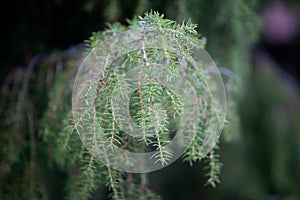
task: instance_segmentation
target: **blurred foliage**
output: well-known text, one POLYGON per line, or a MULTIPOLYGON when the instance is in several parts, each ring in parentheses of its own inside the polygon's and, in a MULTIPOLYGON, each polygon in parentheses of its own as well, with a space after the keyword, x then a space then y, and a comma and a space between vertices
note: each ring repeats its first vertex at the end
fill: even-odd
POLYGON ((299 88, 289 85, 282 77, 283 72, 276 70, 271 63, 257 63, 249 83, 245 89, 247 93, 240 104, 241 118, 243 122, 243 155, 245 162, 244 174, 245 179, 242 190, 244 198, 258 199, 262 199, 269 195, 277 196, 278 199, 300 199, 300 178, 300 153, 299 149, 300 141, 300 103, 299 88))
POLYGON ((32 58, 27 68, 19 68, 15 70, 8 75, 2 87, 1 94, 1 108, 0 112, 1 122, 0 159, 0 184, 1 190, 0 199, 60 199, 63 194, 61 188, 64 184, 66 176, 65 172, 58 170, 53 161, 53 154, 57 152, 52 152, 46 147, 56 145, 55 139, 46 141, 40 135, 41 128, 44 127, 44 134, 48 135, 47 127, 52 126, 51 130, 57 133, 64 127, 62 119, 62 116, 67 120, 65 113, 69 111, 70 100, 69 102, 70 93, 64 93, 71 90, 73 82, 72 79, 75 75, 81 47, 74 47, 68 51, 61 53, 56 53, 45 55, 37 55, 32 58), (64 82, 64 84, 56 84, 59 80, 64 82), (64 89, 69 87, 69 90, 64 89))

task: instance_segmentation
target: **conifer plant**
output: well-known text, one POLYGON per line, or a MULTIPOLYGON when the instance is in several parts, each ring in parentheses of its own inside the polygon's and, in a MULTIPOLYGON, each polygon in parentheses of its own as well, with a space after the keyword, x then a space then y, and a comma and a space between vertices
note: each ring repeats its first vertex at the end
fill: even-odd
POLYGON ((204 41, 198 38, 198 34, 195 30, 196 25, 188 21, 178 24, 174 21, 165 18, 157 12, 150 12, 137 20, 129 21, 129 27, 124 27, 119 24, 110 25, 108 30, 96 33, 87 41, 88 49, 88 54, 81 64, 76 77, 72 99, 73 121, 71 131, 77 133, 90 155, 83 173, 98 180, 106 180, 106 185, 110 188, 113 199, 157 199, 148 187, 147 178, 145 173, 160 169, 176 160, 181 156, 183 160, 192 164, 207 157, 209 161, 208 183, 214 187, 219 181, 218 177, 221 166, 212 148, 217 148, 217 144, 225 119, 225 95, 221 77, 213 62, 204 50, 204 41), (105 177, 100 179, 99 174, 105 177))
POLYGON ((4 120, 1 125, 5 131, 1 136, 0 145, 10 144, 0 150, 2 168, 0 168, 0 185, 3 189, 0 199, 37 199, 58 198, 55 193, 47 194, 47 188, 52 188, 49 173, 57 172, 66 174, 60 181, 66 185, 64 190, 66 199, 74 200, 95 199, 105 185, 109 197, 114 200, 161 199, 151 188, 151 184, 146 174, 164 167, 179 159, 190 164, 201 161, 207 163, 207 184, 214 187, 220 182, 219 176, 222 165, 216 152, 218 148, 219 137, 225 122, 226 106, 226 97, 222 79, 218 69, 205 50, 205 40, 198 35, 195 24, 188 20, 179 24, 156 12, 150 12, 141 17, 128 21, 128 27, 117 23, 108 25, 108 29, 102 32, 95 32, 86 42, 86 48, 83 59, 79 59, 79 52, 73 50, 61 55, 39 56, 33 59, 27 71, 18 71, 6 81, 1 101, 9 112, 0 112, 4 120), (26 184, 18 185, 17 181, 13 182, 8 180, 18 180, 26 184), (56 66, 44 68, 45 63, 56 66))

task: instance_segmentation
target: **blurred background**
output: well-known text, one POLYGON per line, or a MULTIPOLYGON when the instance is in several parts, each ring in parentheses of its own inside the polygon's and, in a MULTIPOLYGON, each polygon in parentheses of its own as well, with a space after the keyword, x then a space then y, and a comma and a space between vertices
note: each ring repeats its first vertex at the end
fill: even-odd
MULTIPOLYGON (((70 103, 70 99, 65 99, 60 94, 71 97, 60 85, 72 87, 72 79, 75 75, 81 53, 84 49, 83 41, 89 38, 94 31, 105 30, 107 23, 118 22, 126 26, 127 20, 142 14, 151 9, 179 22, 190 17, 197 25, 199 34, 207 38, 207 50, 218 66, 232 71, 236 76, 232 77, 224 77, 228 92, 228 116, 229 124, 223 132, 219 152, 223 165, 220 184, 215 188, 206 187, 202 162, 191 167, 179 161, 161 170, 150 174, 151 187, 166 200, 231 199, 300 200, 300 27, 300 2, 296 0, 277 1, 263 0, 164 0, 55 0, 51 1, 41 0, 14 0, 1 2, 2 35, 0 64, 1 69, 0 78, 1 89, 0 110, 0 199, 63 199, 68 171, 51 165, 51 141, 40 135, 48 135, 50 130, 55 132, 63 126, 62 120, 70 103)), ((103 188, 96 192, 103 193, 103 188)))

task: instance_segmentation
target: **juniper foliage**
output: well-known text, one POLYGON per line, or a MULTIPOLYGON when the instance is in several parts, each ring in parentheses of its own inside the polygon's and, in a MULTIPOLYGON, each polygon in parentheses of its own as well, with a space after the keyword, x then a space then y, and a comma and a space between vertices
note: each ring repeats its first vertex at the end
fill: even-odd
MULTIPOLYGON (((65 195, 67 199, 92 199, 105 185, 107 193, 102 192, 103 196, 108 196, 113 199, 161 199, 161 197, 152 190, 146 174, 135 174, 118 171, 98 161, 84 146, 78 136, 77 121, 72 119, 71 106, 71 97, 75 76, 82 54, 82 47, 77 47, 65 53, 48 55, 39 55, 33 58, 27 69, 20 69, 13 72, 6 80, 2 90, 1 108, 1 127, 4 131, 1 135, 1 176, 0 183, 2 190, 0 199, 37 199, 58 198, 65 195), (53 183, 47 174, 57 169, 63 176, 55 178, 61 179, 61 186, 56 186, 57 182, 53 183), (64 193, 55 193, 51 188, 61 187, 66 184, 64 193), (45 65, 54 67, 45 67, 45 65)), ((97 105, 100 111, 97 116, 103 125, 108 147, 125 147, 132 151, 139 145, 144 151, 146 145, 150 145, 160 153, 154 158, 163 165, 167 163, 169 154, 164 150, 164 146, 168 144, 172 135, 177 133, 175 123, 180 115, 181 103, 174 94, 153 80, 144 85, 134 93, 131 102, 131 115, 135 123, 145 129, 145 136, 140 140, 128 137, 120 130, 114 120, 114 111, 109 102, 111 97, 108 93, 119 78, 108 67, 108 72, 105 76, 98 90, 97 105), (158 123, 162 124, 154 137, 148 137, 146 128, 156 127, 158 123), (159 104, 166 105, 168 113, 159 104)), ((188 52, 193 48, 189 44, 196 43, 204 46, 206 42, 199 38, 195 29, 196 25, 188 21, 178 24, 174 21, 168 19, 156 12, 151 12, 138 19, 130 21, 128 27, 112 23, 106 31, 93 33, 90 39, 86 41, 87 47, 84 54, 93 51, 105 38, 129 29, 138 27, 158 29, 162 28, 175 31, 181 35, 177 40, 181 47, 183 52, 188 52)), ((196 92, 203 98, 199 109, 202 113, 198 130, 193 142, 185 152, 182 159, 192 164, 201 160, 203 156, 200 150, 206 133, 208 120, 210 116, 210 106, 209 93, 199 86, 196 92)), ((176 70, 178 63, 176 55, 162 51, 148 50, 146 58, 150 60, 160 56, 167 63, 164 68, 170 75, 170 79, 180 76, 176 70)), ((214 151, 208 155, 208 184, 214 187, 219 181, 219 176, 222 165, 215 154, 217 148, 217 144, 214 151)), ((141 50, 140 54, 128 54, 125 59, 135 62, 147 62, 141 50)), ((207 84, 201 78, 201 74, 195 74, 192 79, 195 85, 203 85, 207 84)))

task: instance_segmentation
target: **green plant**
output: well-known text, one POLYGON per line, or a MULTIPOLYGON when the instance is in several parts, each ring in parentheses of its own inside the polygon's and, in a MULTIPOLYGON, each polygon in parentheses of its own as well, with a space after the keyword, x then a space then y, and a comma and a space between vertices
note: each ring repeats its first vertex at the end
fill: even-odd
MULTIPOLYGON (((192 164, 204 158, 217 142, 219 132, 224 122, 224 114, 221 106, 215 109, 214 89, 209 86, 212 82, 205 73, 206 61, 199 60, 195 61, 201 68, 196 70, 191 59, 193 54, 199 50, 197 44, 203 49, 203 41, 197 37, 196 26, 189 21, 184 22, 180 25, 173 21, 166 19, 154 11, 137 20, 130 21, 127 28, 117 24, 110 25, 110 29, 103 32, 95 33, 87 43, 89 55, 84 61, 79 70, 74 87, 73 98, 73 111, 74 119, 71 131, 77 133, 91 154, 84 168, 85 179, 95 180, 94 176, 101 173, 104 177, 105 183, 111 190, 114 199, 125 199, 127 194, 138 195, 130 198, 137 199, 148 190, 146 174, 132 175, 132 172, 146 172, 155 170, 167 165, 178 157, 178 148, 185 150, 183 160, 192 164), (146 152, 145 158, 130 152, 146 152), (139 185, 131 188, 125 186, 132 183, 139 185), (96 158, 103 162, 97 164, 96 158), (169 147, 172 142, 173 146, 169 147)), ((207 158, 209 162, 208 167, 208 184, 215 187, 219 180, 218 176, 220 172, 221 166, 213 150, 207 158)), ((93 190, 94 184, 91 184, 89 190, 93 190)), ((216 82, 214 87, 219 87, 216 82)))
MULTIPOLYGON (((194 52, 203 52, 205 42, 197 37, 196 26, 189 21, 178 24, 155 12, 150 12, 143 17, 129 21, 129 26, 125 27, 117 23, 109 25, 109 29, 103 32, 93 33, 92 37, 86 42, 88 47, 86 53, 92 58, 100 57, 109 60, 106 48, 114 53, 127 52, 114 57, 108 66, 99 64, 102 68, 101 75, 90 79, 89 72, 98 69, 87 67, 78 72, 76 82, 75 75, 79 62, 78 53, 69 57, 53 55, 46 58, 46 63, 50 64, 54 63, 56 67, 47 71, 33 68, 42 62, 34 60, 26 73, 21 73, 14 76, 17 80, 8 80, 6 86, 11 87, 13 92, 5 95, 2 105, 9 105, 10 114, 16 111, 17 115, 6 115, 2 111, 1 116, 9 116, 2 125, 6 130, 17 129, 15 133, 29 129, 29 134, 20 135, 15 134, 16 140, 24 144, 11 145, 0 150, 3 164, 8 171, 0 180, 6 192, 2 193, 1 199, 10 199, 15 195, 19 198, 36 199, 47 196, 44 189, 50 180, 46 175, 54 169, 66 173, 66 191, 68 199, 88 199, 98 195, 95 191, 101 189, 100 185, 105 185, 108 189, 109 196, 115 199, 160 199, 159 195, 152 191, 146 173, 131 173, 133 164, 139 169, 143 163, 128 159, 122 154, 114 154, 119 149, 135 152, 154 152, 151 163, 158 168, 168 165, 179 156, 167 145, 173 142, 177 134, 181 135, 174 143, 183 151, 182 160, 192 164, 201 160, 207 160, 207 184, 215 187, 219 180, 221 164, 216 153, 218 146, 220 130, 223 126, 225 116, 223 105, 218 105, 223 98, 222 91, 214 81, 220 78, 218 73, 208 75, 205 62, 200 59, 192 60, 194 52), (14 194, 15 183, 4 185, 7 179, 19 176, 14 174, 14 170, 20 170, 19 181, 30 182, 30 191, 24 185, 19 193, 14 194), (122 104, 121 98, 128 103, 129 113, 123 113, 122 104), (71 102, 61 99, 71 99, 74 80, 73 113, 71 111, 71 102), (127 45, 138 41, 141 48, 132 48, 127 45), (15 105, 10 102, 15 95, 19 96, 15 105), (121 161, 124 168, 120 171, 116 170, 118 165, 121 161), (141 131, 129 132, 131 125, 141 131), (36 100, 35 95, 48 94, 36 100), (221 91, 220 99, 213 97, 221 91), (21 169, 25 159, 26 171, 21 169), (38 129, 39 135, 33 134, 38 129), (93 107, 89 107, 89 103, 93 103, 93 107), (42 176, 46 179, 36 179, 42 176), (123 118, 127 114, 130 118, 123 118)), ((8 132, 3 134, 3 143, 15 141, 8 132)), ((88 58, 82 65, 93 64, 88 58)))

